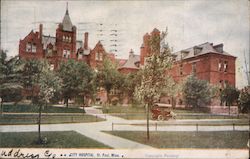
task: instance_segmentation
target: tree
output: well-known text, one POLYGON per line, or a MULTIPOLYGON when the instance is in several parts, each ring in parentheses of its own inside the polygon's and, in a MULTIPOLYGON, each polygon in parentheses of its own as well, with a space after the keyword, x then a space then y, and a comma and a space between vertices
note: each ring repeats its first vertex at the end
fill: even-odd
POLYGON ((80 94, 84 96, 89 89, 88 90, 90 84, 92 84, 94 74, 93 72, 86 63, 82 62, 78 62, 73 60, 69 60, 65 62, 62 62, 58 71, 59 76, 62 80, 62 95, 66 104, 67 108, 68 106, 68 100, 72 98, 76 97, 80 94))
POLYGON ((175 108, 176 104, 175 98, 176 98, 181 91, 181 85, 177 83, 173 80, 174 79, 170 77, 166 80, 168 80, 167 84, 168 82, 167 88, 166 86, 163 90, 163 93, 162 94, 166 96, 168 96, 172 98, 171 101, 172 99, 172 107, 175 108))
POLYGON ((3 107, 3 102, 8 101, 14 101, 15 103, 21 100, 22 98, 21 91, 23 87, 20 81, 21 77, 22 63, 17 56, 8 58, 6 52, 6 51, 1 50, 0 55, 0 98, 2 99, 1 102, 1 115, 2 113, 3 107))
POLYGON ((51 71, 49 68, 47 63, 45 61, 42 66, 41 74, 39 76, 37 84, 38 84, 39 90, 36 103, 39 107, 38 127, 38 142, 40 143, 44 142, 43 141, 41 137, 41 118, 42 108, 48 104, 55 94, 55 93, 59 91, 61 87, 61 79, 57 76, 56 76, 55 72, 51 71))
POLYGON ((230 86, 231 85, 226 85, 226 86, 221 92, 221 100, 223 104, 225 101, 226 105, 227 106, 229 107, 229 116, 230 114, 230 108, 232 104, 238 100, 240 92, 234 87, 230 86))
POLYGON ((240 111, 244 113, 246 112, 250 112, 250 86, 248 86, 244 87, 240 92, 239 99, 239 105, 240 111))
POLYGON ((48 65, 46 61, 34 59, 24 60, 24 67, 22 71, 22 80, 24 89, 27 94, 25 95, 31 96, 32 105, 37 100, 36 97, 37 99, 39 89, 38 84, 40 77, 45 66, 45 64, 47 68, 47 64, 48 65))
POLYGON ((112 89, 115 89, 119 87, 122 82, 120 81, 124 78, 122 78, 120 73, 118 72, 117 67, 112 61, 107 58, 105 58, 103 62, 103 67, 100 68, 97 73, 97 82, 99 87, 103 87, 106 90, 107 94, 107 101, 109 105, 111 101, 110 98, 110 93, 112 89))
POLYGON ((160 42, 165 39, 165 37, 167 33, 163 32, 161 37, 156 35, 152 36, 151 37, 149 41, 149 45, 151 49, 151 56, 150 56, 146 58, 146 62, 144 66, 141 70, 142 76, 142 78, 135 90, 135 97, 140 101, 145 104, 147 116, 147 138, 149 141, 149 111, 154 102, 158 101, 164 89, 168 87, 168 82, 169 76, 166 75, 166 71, 171 68, 173 62, 171 52, 167 44, 165 44, 163 50, 161 50, 160 42))
POLYGON ((138 72, 130 73, 126 75, 123 76, 122 84, 119 89, 121 90, 119 91, 123 92, 123 95, 127 97, 128 97, 128 101, 132 101, 130 102, 134 103, 134 95, 135 89, 139 84, 138 80, 139 81, 140 81, 142 77, 141 71, 139 70, 138 72))
POLYGON ((183 93, 183 97, 186 104, 189 105, 193 106, 195 108, 199 107, 199 106, 208 104, 210 102, 211 96, 212 95, 211 92, 210 87, 207 81, 203 80, 199 80, 193 73, 192 75, 188 76, 185 82, 184 82, 182 91, 183 93))

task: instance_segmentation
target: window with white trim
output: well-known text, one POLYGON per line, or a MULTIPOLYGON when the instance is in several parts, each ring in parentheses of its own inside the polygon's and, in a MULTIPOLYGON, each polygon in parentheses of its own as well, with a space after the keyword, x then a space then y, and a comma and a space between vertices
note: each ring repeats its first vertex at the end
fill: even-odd
POLYGON ((27 43, 26 46, 26 52, 31 52, 32 44, 31 43, 27 43))

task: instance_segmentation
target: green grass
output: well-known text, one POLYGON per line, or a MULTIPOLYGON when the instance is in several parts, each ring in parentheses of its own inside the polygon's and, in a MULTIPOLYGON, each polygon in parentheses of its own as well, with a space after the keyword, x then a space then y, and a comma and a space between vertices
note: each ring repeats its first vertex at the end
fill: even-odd
POLYGON ((238 149, 247 148, 247 144, 249 133, 250 132, 244 131, 225 131, 205 132, 159 132, 153 131, 155 132, 150 132, 150 139, 151 140, 147 141, 146 136, 146 132, 138 131, 109 131, 107 133, 127 139, 158 148, 216 148, 234 148, 238 149))
MULTIPOLYGON (((68 123, 78 123, 93 122, 104 121, 104 119, 96 117, 91 115, 84 114, 82 115, 42 115, 42 124, 49 124, 68 123)), ((6 115, 0 116, 0 125, 6 125, 11 124, 15 125, 22 124, 35 124, 37 123, 38 115, 28 114, 21 114, 9 115, 4 114, 6 115)))
POLYGON ((36 148, 111 148, 95 140, 89 138, 76 132, 72 131, 65 131, 63 132, 42 132, 42 138, 46 137, 48 142, 46 143, 48 144, 37 144, 38 133, 36 132, 0 132, 0 147, 4 148, 11 147, 15 147, 36 148))
MULTIPOLYGON (((23 113, 25 112, 28 113, 38 112, 39 108, 38 106, 34 105, 28 105, 22 104, 14 105, 4 104, 3 109, 4 112, 8 112, 23 113)), ((84 113, 84 111, 83 109, 75 108, 58 107, 56 107, 52 106, 49 106, 45 107, 42 111, 42 112, 51 113, 84 113)))

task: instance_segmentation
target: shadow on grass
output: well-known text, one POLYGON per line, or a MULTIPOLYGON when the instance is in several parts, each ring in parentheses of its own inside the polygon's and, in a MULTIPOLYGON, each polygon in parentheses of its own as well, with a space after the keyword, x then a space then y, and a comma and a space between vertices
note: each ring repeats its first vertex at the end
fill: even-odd
POLYGON ((38 142, 38 133, 36 132, 0 132, 0 147, 6 147, 4 148, 11 147, 15 147, 36 148, 110 148, 109 146, 105 145, 104 144, 97 141, 89 138, 74 131, 68 131, 58 132, 54 131, 56 132, 42 132, 42 136, 43 142, 41 143, 38 142))

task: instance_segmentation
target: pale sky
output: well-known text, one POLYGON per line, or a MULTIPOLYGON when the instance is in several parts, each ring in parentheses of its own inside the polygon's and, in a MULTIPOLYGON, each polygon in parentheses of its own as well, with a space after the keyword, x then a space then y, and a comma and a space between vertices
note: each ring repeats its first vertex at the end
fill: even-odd
POLYGON ((66 2, 68 2, 69 12, 72 22, 77 28, 77 40, 83 40, 83 32, 89 32, 89 45, 92 49, 99 40, 104 40, 103 43, 107 51, 116 50, 117 58, 128 58, 129 50, 133 49, 136 54, 140 54, 140 47, 142 43, 142 38, 145 33, 150 32, 156 27, 161 31, 168 27, 168 35, 167 39, 174 52, 194 46, 202 43, 209 42, 216 44, 223 43, 225 51, 237 57, 237 72, 236 81, 238 87, 241 88, 247 84, 245 72, 244 51, 249 64, 249 20, 250 16, 249 11, 249 0, 188 0, 128 1, 80 1, 76 0, 72 1, 55 1, 45 1, 25 0, 21 1, 13 0, 1 0, 1 48, 7 50, 10 57, 18 54, 18 46, 19 40, 24 38, 31 30, 37 31, 40 22, 44 24, 44 34, 47 35, 55 36, 57 24, 62 21, 66 8, 66 2), (115 42, 110 40, 118 40, 115 42))

